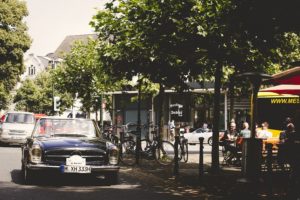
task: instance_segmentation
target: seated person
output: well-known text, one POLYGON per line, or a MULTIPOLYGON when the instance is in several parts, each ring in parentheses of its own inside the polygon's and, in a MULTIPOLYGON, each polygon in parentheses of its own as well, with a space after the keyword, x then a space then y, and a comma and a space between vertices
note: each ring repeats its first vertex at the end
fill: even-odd
POLYGON ((227 159, 227 163, 228 162, 232 163, 232 161, 235 157, 238 161, 239 160, 238 151, 240 151, 240 146, 236 144, 237 139, 238 137, 238 133, 236 129, 236 124, 232 122, 231 124, 230 122, 230 129, 225 131, 224 135, 221 137, 220 141, 220 145, 223 146, 224 146, 224 151, 230 153, 227 159))
POLYGON ((272 137, 272 133, 269 131, 268 130, 269 124, 267 122, 263 122, 262 125, 262 129, 257 132, 257 136, 258 138, 267 139, 272 137))
POLYGON ((249 129, 249 124, 246 122, 243 123, 243 128, 240 133, 240 136, 244 138, 250 138, 251 134, 251 131, 249 129))

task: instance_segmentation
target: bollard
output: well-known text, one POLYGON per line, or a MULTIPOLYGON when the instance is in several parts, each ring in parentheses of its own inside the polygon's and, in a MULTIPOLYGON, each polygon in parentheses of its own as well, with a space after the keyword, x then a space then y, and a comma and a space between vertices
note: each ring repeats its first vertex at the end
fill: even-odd
POLYGON ((203 143, 204 139, 203 137, 199 137, 200 146, 199 155, 199 178, 201 178, 203 176, 204 172, 203 156, 203 150, 204 148, 203 143))
POLYGON ((267 166, 268 182, 268 195, 271 200, 273 194, 272 189, 272 161, 273 163, 272 152, 273 144, 269 143, 268 143, 264 146, 266 146, 267 152, 266 162, 267 166))
POLYGON ((138 130, 136 136, 136 147, 135 152, 136 156, 135 154, 136 164, 139 165, 140 163, 140 159, 141 145, 141 141, 140 132, 141 134, 140 130, 138 130))
POLYGON ((179 136, 177 135, 175 136, 174 151, 175 155, 174 160, 174 176, 178 176, 179 174, 179 165, 178 161, 179 162, 178 156, 178 152, 179 136))
POLYGON ((121 131, 120 133, 120 137, 119 150, 120 156, 122 156, 122 150, 123 150, 122 146, 124 142, 124 132, 121 131))

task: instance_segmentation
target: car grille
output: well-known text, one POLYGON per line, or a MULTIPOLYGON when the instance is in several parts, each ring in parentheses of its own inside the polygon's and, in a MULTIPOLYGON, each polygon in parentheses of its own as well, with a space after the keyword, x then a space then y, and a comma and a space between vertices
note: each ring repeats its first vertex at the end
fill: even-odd
POLYGON ((68 158, 73 155, 78 155, 86 159, 86 164, 89 165, 101 165, 105 164, 106 160, 106 152, 102 150, 98 149, 56 149, 54 150, 49 150, 44 152, 44 162, 45 162, 50 165, 64 165, 66 162, 66 158, 68 158))

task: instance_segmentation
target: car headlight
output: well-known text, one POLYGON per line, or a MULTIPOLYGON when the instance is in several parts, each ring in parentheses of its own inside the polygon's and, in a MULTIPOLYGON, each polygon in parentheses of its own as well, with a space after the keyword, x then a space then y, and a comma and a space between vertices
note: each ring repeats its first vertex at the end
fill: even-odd
POLYGON ((36 164, 41 162, 42 152, 42 151, 39 145, 37 144, 33 144, 33 145, 30 149, 29 154, 30 152, 30 160, 32 163, 36 163, 36 164))
POLYGON ((117 165, 119 160, 119 152, 118 148, 114 145, 112 143, 108 142, 107 145, 108 150, 108 154, 109 164, 113 165, 117 165))

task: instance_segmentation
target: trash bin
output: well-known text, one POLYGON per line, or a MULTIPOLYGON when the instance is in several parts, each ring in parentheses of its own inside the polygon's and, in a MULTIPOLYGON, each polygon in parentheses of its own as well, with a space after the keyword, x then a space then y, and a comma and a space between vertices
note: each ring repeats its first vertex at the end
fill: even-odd
POLYGON ((246 178, 255 179, 259 179, 261 172, 262 151, 262 139, 254 138, 244 138, 244 140, 242 150, 242 173, 246 178))

